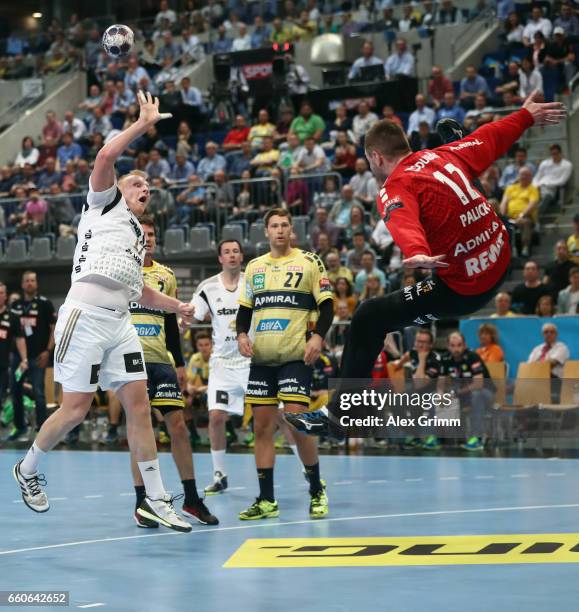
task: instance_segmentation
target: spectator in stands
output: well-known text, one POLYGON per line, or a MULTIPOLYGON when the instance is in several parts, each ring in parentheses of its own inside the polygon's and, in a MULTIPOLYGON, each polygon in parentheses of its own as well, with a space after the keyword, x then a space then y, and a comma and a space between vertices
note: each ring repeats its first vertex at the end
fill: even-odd
POLYGON ((38 163, 39 155, 39 150, 34 145, 34 140, 29 136, 25 136, 22 141, 21 149, 14 162, 15 167, 20 168, 27 164, 34 166, 38 163))
POLYGON ((385 292, 384 288, 381 284, 380 278, 375 274, 370 274, 367 278, 364 284, 363 290, 360 294, 360 302, 363 302, 369 299, 385 296, 385 292))
MULTIPOLYGON (((104 146, 104 139, 102 134, 97 132, 97 133, 91 135, 90 140, 91 144, 87 152, 87 158, 90 163, 94 163, 99 150, 104 146)), ((142 168, 138 166, 138 163, 135 164, 135 169, 140 169, 144 171, 144 165, 142 168)))
POLYGON ((422 94, 417 94, 415 98, 416 110, 411 113, 409 117, 407 133, 409 137, 415 132, 419 132, 419 124, 422 122, 427 122, 429 129, 433 129, 436 117, 435 111, 426 105, 426 97, 422 94))
POLYGON ((531 17, 524 28, 523 35, 523 44, 528 47, 532 45, 535 33, 539 31, 542 33, 545 39, 549 39, 552 31, 552 25, 551 21, 543 16, 543 12, 541 6, 535 5, 531 10, 531 17))
POLYGON ((321 232, 318 236, 318 246, 314 252, 323 262, 326 257, 333 249, 332 245, 331 245, 329 236, 325 232, 321 232))
POLYGON ((296 24, 297 33, 296 39, 301 42, 311 42, 316 35, 317 31, 317 27, 315 21, 311 20, 309 15, 309 11, 305 10, 301 10, 298 22, 296 24))
POLYGON ((335 109, 335 117, 333 121, 329 126, 330 132, 330 138, 335 141, 337 138, 337 133, 340 131, 345 131, 350 138, 350 133, 352 129, 352 120, 348 117, 346 108, 343 104, 339 104, 335 109))
POLYGON ((511 11, 504 23, 504 38, 508 45, 512 47, 519 47, 523 42, 523 37, 524 27, 520 22, 519 16, 515 11, 511 11))
POLYGON ((135 93, 138 89, 144 78, 149 84, 152 81, 146 69, 139 65, 137 57, 133 55, 128 58, 128 67, 124 79, 126 87, 135 93))
POLYGON ((195 87, 191 86, 190 80, 188 77, 184 77, 181 81, 181 99, 183 104, 187 106, 195 107, 201 109, 203 105, 203 100, 202 95, 199 89, 195 87))
POLYGON ((87 129, 85 122, 80 119, 75 117, 73 111, 70 110, 65 112, 64 121, 62 125, 64 134, 70 132, 72 135, 75 142, 82 141, 86 133, 87 129))
POLYGON ((71 133, 64 133, 62 140, 63 144, 57 149, 57 158, 60 168, 64 168, 69 160, 70 160, 76 163, 83 155, 82 147, 77 143, 73 141, 73 137, 71 133))
POLYGON ((528 161, 527 151, 524 147, 520 146, 515 150, 514 157, 514 162, 508 165, 504 168, 499 180, 499 186, 503 189, 516 182, 518 178, 519 172, 522 167, 527 167, 531 172, 533 176, 537 170, 533 163, 528 161))
POLYGON ((226 161, 224 157, 217 153, 218 147, 216 143, 210 140, 206 145, 206 156, 200 160, 197 169, 197 173, 203 182, 210 180, 217 170, 225 170, 226 166, 226 161))
POLYGON ((151 194, 149 202, 147 206, 147 214, 152 215, 156 223, 163 228, 167 227, 169 220, 173 218, 175 214, 175 203, 173 195, 166 187, 166 183, 161 176, 151 178, 151 194))
POLYGON ((345 228, 349 221, 351 208, 355 204, 354 197, 354 192, 352 186, 347 184, 342 187, 342 199, 334 205, 330 212, 330 220, 337 225, 345 228))
POLYGON ((528 363, 541 362, 548 362, 551 367, 551 374, 552 378, 561 378, 563 371, 563 365, 570 358, 570 353, 567 345, 562 342, 558 341, 558 329, 554 323, 545 323, 542 327, 542 331, 544 342, 536 346, 531 352, 528 359, 528 363))
POLYGON ((521 62, 521 67, 519 71, 519 84, 518 95, 521 100, 526 99, 532 92, 536 90, 542 93, 543 91, 543 78, 541 72, 535 68, 530 57, 524 56, 521 62))
POLYGON ((94 28, 89 31, 88 39, 85 44, 84 49, 85 64, 87 68, 94 73, 102 47, 101 35, 97 28, 94 28))
POLYGON ((353 190, 356 200, 363 204, 368 211, 372 206, 378 193, 378 186, 375 178, 368 168, 368 164, 365 158, 361 157, 356 160, 355 169, 356 173, 351 177, 349 184, 353 190))
POLYGON ((202 186, 203 181, 198 175, 190 175, 187 189, 176 196, 176 208, 175 217, 170 220, 170 225, 177 225, 184 224, 192 226, 201 221, 205 221, 206 217, 205 206, 206 188, 202 186))
POLYGON ((579 266, 579 213, 576 213, 573 220, 575 227, 574 233, 569 236, 567 240, 567 245, 569 249, 569 254, 571 259, 575 264, 579 266))
POLYGON ((129 110, 130 106, 136 104, 136 96, 131 90, 127 89, 123 80, 118 80, 115 85, 115 90, 113 98, 112 112, 113 116, 117 118, 117 120, 123 122, 129 110))
POLYGON ((269 121, 269 114, 267 110, 261 109, 258 113, 258 122, 250 128, 248 139, 253 150, 258 150, 262 147, 263 138, 266 136, 273 136, 275 131, 275 126, 269 121))
POLYGON ((331 246, 337 246, 340 234, 340 228, 331 222, 329 219, 328 209, 324 207, 320 206, 315 211, 315 220, 310 226, 309 231, 311 246, 315 251, 318 247, 318 238, 320 233, 323 232, 328 235, 331 246))
POLYGON ((119 64, 114 61, 107 64, 106 72, 102 76, 101 81, 111 81, 115 85, 119 81, 124 79, 124 72, 120 69, 119 64))
POLYGON ((531 171, 528 167, 524 166, 520 168, 518 181, 507 187, 503 196, 500 207, 500 214, 508 218, 511 224, 521 231, 521 240, 522 246, 521 255, 524 257, 529 257, 533 231, 537 218, 537 211, 540 197, 538 189, 532 183, 532 175, 531 171))
POLYGON ((172 82, 173 84, 178 77, 179 71, 174 64, 174 60, 172 56, 167 56, 162 61, 162 69, 155 76, 153 80, 154 87, 152 93, 158 92, 161 93, 165 90, 167 83, 172 82))
POLYGON ((181 121, 177 130, 177 141, 176 152, 183 154, 186 158, 192 155, 195 142, 194 137, 189 125, 186 121, 181 121))
POLYGON ((75 181, 75 168, 76 164, 71 159, 65 163, 61 184, 60 186, 63 192, 69 193, 79 191, 78 187, 75 181))
POLYGON ((15 180, 11 190, 13 192, 19 187, 24 188, 25 191, 28 191, 32 189, 37 188, 38 177, 34 170, 34 167, 29 164, 25 164, 22 168, 20 174, 15 177, 15 180))
POLYGON ((181 153, 177 153, 175 156, 175 162, 168 178, 172 182, 184 182, 188 181, 190 176, 194 174, 195 170, 193 163, 186 158, 186 156, 181 153))
MULTIPOLYGON (((182 102, 182 92, 178 90, 173 79, 165 81, 163 90, 159 97, 161 108, 165 111, 175 113, 179 112, 182 102)), ((134 105, 128 106, 127 112, 134 107, 134 105)))
POLYGON ((426 149, 433 149, 442 145, 442 141, 437 132, 431 132, 430 124, 426 121, 420 121, 418 125, 418 130, 411 133, 409 140, 411 148, 414 152, 426 149))
POLYGON ((94 109, 93 115, 93 119, 90 121, 88 131, 89 139, 90 137, 94 138, 97 133, 102 135, 104 139, 113 128, 109 117, 105 115, 100 107, 94 109))
POLYGON ((175 12, 169 8, 169 4, 168 0, 161 0, 159 12, 156 14, 154 23, 155 27, 160 27, 162 20, 166 20, 172 25, 177 22, 177 16, 175 12))
POLYGON ((252 44, 251 37, 248 31, 246 24, 242 23, 239 23, 238 30, 238 35, 233 40, 231 50, 233 52, 250 50, 252 48, 252 44))
POLYGON ((572 37, 576 39, 579 37, 579 20, 573 13, 572 5, 568 2, 563 2, 560 7, 560 16, 556 18, 553 24, 554 28, 563 28, 566 38, 570 38, 572 37))
POLYGON ((566 87, 573 77, 577 70, 576 63, 576 56, 574 51, 574 47, 567 39, 565 35, 565 31, 562 27, 558 27, 553 30, 553 41, 546 45, 544 63, 545 79, 552 70, 558 77, 559 82, 557 93, 566 87))
POLYGON ((487 98, 492 96, 485 78, 477 73, 477 69, 473 64, 466 67, 466 76, 461 80, 460 87, 460 102, 463 108, 470 109, 474 107, 474 103, 476 96, 482 94, 487 98))
POLYGON ((277 16, 272 23, 272 28, 269 39, 271 43, 283 45, 284 43, 293 42, 295 33, 291 27, 292 26, 285 26, 283 20, 277 16))
POLYGON ((88 163, 85 159, 80 159, 77 165, 75 176, 75 183, 79 189, 84 190, 88 190, 90 173, 90 168, 88 163))
POLYGON ((182 57, 181 61, 182 65, 192 62, 200 62, 205 56, 205 51, 199 37, 191 32, 190 28, 186 27, 182 31, 181 35, 182 39, 181 48, 181 53, 182 57))
POLYGON ((487 97, 483 94, 478 94, 474 99, 474 107, 465 114, 465 122, 464 124, 466 129, 474 129, 492 121, 494 112, 493 108, 487 104, 487 97))
POLYGON ((79 105, 79 109, 85 112, 83 118, 87 120, 92 120, 94 111, 96 108, 101 106, 102 100, 101 91, 99 85, 94 84, 89 87, 89 94, 85 100, 79 105))
POLYGON ((310 200, 308 185, 305 180, 302 180, 300 170, 296 167, 292 167, 290 170, 287 184, 286 197, 287 206, 292 210, 292 214, 305 214, 307 211, 307 206, 310 200))
MULTIPOLYGON (((0 173, 0 195, 7 196, 10 192, 17 179, 15 175, 11 166, 2 166, 0 173)), ((3 207, 1 207, 3 211, 3 207)))
POLYGON ((372 42, 367 40, 364 43, 362 47, 362 56, 354 61, 348 75, 348 80, 358 80, 361 76, 361 69, 364 67, 383 65, 383 60, 382 60, 374 54, 374 46, 372 42))
POLYGON ((571 162, 563 157, 561 146, 555 143, 550 146, 551 159, 546 159, 541 162, 533 180, 533 185, 540 189, 541 197, 541 201, 539 205, 539 214, 543 214, 556 200, 559 191, 565 188, 571 177, 573 170, 573 166, 571 162))
POLYGON ((232 49, 232 41, 227 35, 227 31, 224 25, 222 23, 217 29, 217 39, 213 41, 212 48, 212 53, 229 53, 232 49))
POLYGON ((244 141, 241 145, 241 150, 236 153, 226 157, 227 161, 227 167, 228 175, 232 178, 239 178, 247 170, 251 170, 251 161, 253 157, 249 141, 244 141))
POLYGON ((342 15, 342 22, 340 25, 340 32, 342 36, 348 37, 354 35, 360 31, 360 24, 354 20, 351 12, 343 12, 342 15))
POLYGON ((254 27, 253 31, 251 35, 251 46, 253 49, 260 48, 267 46, 269 42, 271 35, 271 31, 269 27, 265 24, 262 15, 257 15, 254 19, 254 27))
POLYGON ((465 113, 464 109, 457 103, 453 92, 447 92, 444 96, 444 102, 440 107, 437 114, 437 122, 445 118, 449 118, 453 119, 462 125, 464 121, 465 113))
POLYGON ((463 22, 461 11, 453 5, 452 0, 442 0, 439 8, 436 13, 434 22, 438 25, 458 24, 463 22))
POLYGON ((551 317, 555 316, 556 309, 554 300, 552 295, 548 294, 540 297, 537 303, 535 311, 535 315, 539 317, 551 317))
POLYGON ((72 223, 76 213, 71 201, 67 195, 63 194, 61 188, 57 183, 53 183, 50 187, 50 194, 51 198, 48 209, 48 218, 47 223, 51 230, 59 235, 69 235, 72 231, 72 223))
POLYGON ((559 293, 557 300, 557 309, 559 314, 575 315, 579 314, 579 267, 573 267, 569 273, 569 285, 559 293))
POLYGON ((48 211, 48 204, 47 200, 41 197, 38 189, 32 189, 29 195, 29 199, 26 203, 25 208, 25 214, 18 229, 19 233, 26 233, 30 235, 39 235, 45 228, 45 222, 48 211))
POLYGON ((388 57, 385 63, 385 74, 388 79, 391 79, 399 77, 413 77, 415 73, 415 58, 413 54, 407 50, 407 43, 405 39, 399 38, 396 42, 396 52, 388 57))
POLYGON ((547 43, 546 39, 541 31, 537 31, 534 35, 533 42, 531 49, 531 54, 534 66, 540 69, 542 67, 546 53, 546 49, 547 43))
MULTIPOLYGON (((349 276, 338 276, 334 282, 333 280, 334 290, 334 312, 336 315, 347 314, 348 318, 352 316, 358 304, 358 298, 354 295, 351 277, 351 272, 346 268, 341 267, 340 269, 348 272, 349 276), (347 311, 339 312, 338 304, 345 303, 347 307, 347 311)), ((333 259, 339 256, 334 251, 326 257, 326 261, 332 254, 333 259)))
POLYGON ((326 257, 325 262, 329 279, 336 288, 338 278, 345 278, 351 285, 353 282, 353 275, 350 269, 342 265, 338 251, 334 248, 326 257))
POLYGON ((476 349, 476 352, 485 363, 493 362, 491 363, 504 362, 504 353, 499 343, 498 331, 495 325, 484 323, 479 326, 478 333, 480 347, 476 349))
POLYGON ((111 80, 106 80, 100 108, 106 116, 110 116, 113 109, 116 92, 115 86, 115 82, 111 80))
POLYGON ((501 84, 495 88, 495 93, 502 97, 504 93, 509 92, 518 97, 520 86, 520 68, 517 61, 510 61, 507 66, 507 70, 503 75, 501 84))
POLYGON ((390 105, 385 105, 382 110, 382 118, 393 122, 403 128, 403 125, 401 119, 395 113, 394 107, 390 105))
POLYGON ((289 132, 287 138, 287 146, 280 150, 280 156, 278 164, 280 168, 285 174, 289 173, 292 167, 297 168, 298 161, 298 157, 300 154, 303 147, 300 144, 298 136, 294 132, 289 132))
POLYGON ((369 241, 372 235, 372 227, 365 222, 364 210, 361 205, 355 204, 350 211, 350 222, 346 227, 343 233, 344 237, 345 247, 349 249, 353 247, 352 238, 353 234, 359 232, 364 233, 366 240, 369 241))
POLYGON ((216 171, 213 177, 214 184, 208 188, 207 193, 211 203, 211 207, 214 211, 215 207, 220 210, 225 211, 232 209, 235 200, 233 186, 227 182, 227 176, 224 170, 221 169, 216 171))
POLYGON ((57 120, 55 112, 49 109, 46 114, 46 122, 42 129, 42 136, 43 144, 46 144, 48 139, 51 139, 54 143, 58 143, 62 135, 62 126, 58 120, 57 120))
POLYGON ((366 285, 367 280, 372 276, 378 278, 380 286, 384 291, 389 285, 389 284, 383 271, 376 267, 376 258, 375 253, 371 250, 367 250, 362 253, 360 261, 361 268, 357 273, 355 277, 354 287, 355 291, 358 295, 362 294, 366 285))
POLYGON ((314 113, 312 105, 309 101, 302 101, 300 108, 300 114, 293 120, 290 128, 290 132, 296 133, 300 141, 304 145, 306 138, 310 137, 314 139, 316 143, 320 142, 326 126, 324 120, 318 115, 314 113))
POLYGON ((313 136, 309 136, 304 139, 304 144, 297 155, 297 166, 302 174, 321 174, 329 171, 330 167, 330 163, 322 147, 317 144, 313 136))
POLYGON ((364 101, 358 105, 358 114, 354 116, 352 129, 355 139, 355 143, 361 146, 363 142, 363 139, 367 131, 379 120, 375 113, 371 112, 368 102, 364 101))
POLYGON ((181 50, 178 44, 174 41, 173 36, 170 30, 168 30, 163 32, 162 37, 162 41, 157 50, 156 58, 159 64, 163 64, 168 57, 173 60, 179 57, 181 50))
POLYGON ((366 240, 363 232, 358 232, 352 236, 353 244, 353 248, 347 251, 346 256, 346 266, 356 275, 362 268, 362 257, 363 253, 369 251, 373 253, 374 252, 366 240))
POLYGON ((454 93, 454 89, 451 80, 444 75, 442 67, 438 65, 433 65, 428 87, 428 92, 431 104, 437 109, 439 108, 443 101, 446 93, 454 93))
POLYGON ((167 160, 162 158, 160 150, 154 147, 150 152, 149 161, 146 167, 146 173, 151 178, 156 177, 160 177, 166 180, 169 176, 171 172, 170 164, 167 160))
POLYGON ((37 183, 38 189, 42 192, 48 192, 51 184, 55 183, 60 184, 62 176, 60 172, 56 168, 56 160, 52 157, 47 158, 44 170, 38 175, 37 183))
POLYGON ((413 5, 409 4, 402 5, 402 18, 398 22, 398 31, 402 33, 408 32, 412 29, 418 27, 419 21, 416 17, 415 9, 413 5))
POLYGON ((294 116, 293 108, 288 106, 280 108, 280 119, 275 126, 274 139, 275 146, 278 147, 287 141, 288 136, 294 116))
POLYGON ((576 266, 569 256, 569 250, 565 240, 559 240, 555 245, 554 249, 555 253, 555 260, 546 265, 542 283, 550 288, 552 296, 556 298, 559 293, 569 285, 569 275, 571 270, 576 266))
POLYGON ((235 220, 245 219, 251 223, 257 218, 258 214, 253 205, 253 200, 255 191, 249 182, 251 178, 251 174, 249 170, 244 170, 239 177, 244 181, 241 185, 240 190, 235 199, 235 203, 232 210, 231 218, 235 220))
POLYGON ((250 165, 255 171, 256 176, 268 176, 279 161, 280 154, 279 150, 274 148, 273 137, 271 136, 264 136, 262 143, 262 150, 251 160, 250 165))
POLYGON ((538 300, 541 296, 549 294, 549 288, 540 281, 540 272, 539 265, 533 261, 527 261, 523 270, 523 282, 514 287, 512 294, 512 298, 513 310, 518 313, 528 315, 534 314, 538 300))
POLYGON ((348 134, 344 131, 337 131, 334 161, 332 165, 332 170, 341 174, 343 178, 349 178, 354 174, 357 157, 356 147, 348 140, 348 134))

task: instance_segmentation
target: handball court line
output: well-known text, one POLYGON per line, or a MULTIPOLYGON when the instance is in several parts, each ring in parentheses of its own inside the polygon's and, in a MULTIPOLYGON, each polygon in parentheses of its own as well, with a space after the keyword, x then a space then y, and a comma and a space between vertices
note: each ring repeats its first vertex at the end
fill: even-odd
MULTIPOLYGON (((331 522, 360 521, 393 518, 422 517, 478 513, 508 512, 542 510, 579 508, 579 503, 565 504, 501 507, 466 509, 416 512, 412 513, 400 513, 364 516, 338 517, 328 518, 312 524, 322 525, 331 522)), ((70 542, 41 546, 0 551, 0 556, 14 554, 92 544, 171 536, 186 535, 172 531, 158 534, 123 536, 70 542)), ((245 525, 204 529, 191 532, 187 535, 198 535, 213 532, 236 531, 259 528, 269 528, 307 524, 312 525, 311 519, 304 520, 272 523, 263 523, 256 525, 245 525)))

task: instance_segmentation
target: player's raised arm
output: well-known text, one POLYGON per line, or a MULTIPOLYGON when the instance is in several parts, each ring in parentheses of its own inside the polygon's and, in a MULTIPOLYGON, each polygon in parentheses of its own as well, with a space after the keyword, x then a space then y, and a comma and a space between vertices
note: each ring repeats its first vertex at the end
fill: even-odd
POLYGON ((541 126, 558 124, 566 115, 566 110, 563 104, 559 102, 541 103, 535 101, 540 92, 534 91, 526 100, 522 109, 503 118, 481 127, 465 138, 438 148, 437 151, 443 151, 456 154, 462 165, 470 171, 472 177, 477 177, 483 172, 495 161, 507 153, 514 143, 518 141, 524 132, 534 125, 541 126))
POLYGON ((139 90, 137 97, 140 108, 139 119, 125 130, 112 139, 100 149, 96 157, 93 170, 90 179, 92 190, 96 192, 106 191, 115 183, 114 163, 125 151, 132 142, 147 132, 148 129, 162 119, 171 118, 171 113, 159 113, 159 98, 153 98, 149 92, 145 93, 139 90))

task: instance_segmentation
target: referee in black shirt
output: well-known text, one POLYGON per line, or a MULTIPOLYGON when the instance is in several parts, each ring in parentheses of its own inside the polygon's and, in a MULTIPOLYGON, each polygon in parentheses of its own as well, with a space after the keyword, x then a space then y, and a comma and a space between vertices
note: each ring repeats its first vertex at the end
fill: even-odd
MULTIPOLYGON (((23 273, 21 287, 23 291, 23 298, 15 301, 11 306, 12 313, 19 319, 21 332, 25 339, 28 359, 28 368, 26 372, 26 376, 31 384, 33 395, 36 405, 36 425, 38 430, 46 419, 45 372, 50 360, 50 354, 54 347, 54 330, 56 319, 56 314, 53 304, 46 298, 38 294, 38 285, 36 272, 27 271, 23 273)), ((18 358, 14 364, 12 380, 13 388, 14 418, 14 429, 7 440, 16 440, 25 433, 26 429, 24 417, 23 396, 23 377, 17 382, 14 375, 18 365, 18 358)))
POLYGON ((18 319, 9 311, 6 305, 7 301, 7 288, 5 284, 0 282, 0 406, 3 405, 9 385, 9 379, 10 357, 15 343, 20 359, 20 367, 21 373, 28 368, 26 344, 20 326, 18 319))

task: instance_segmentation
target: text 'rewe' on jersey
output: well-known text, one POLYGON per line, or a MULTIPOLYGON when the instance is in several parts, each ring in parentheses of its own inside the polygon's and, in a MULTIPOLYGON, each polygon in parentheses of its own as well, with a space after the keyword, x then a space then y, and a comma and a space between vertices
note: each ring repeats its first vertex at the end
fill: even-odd
POLYGON ((328 299, 332 299, 332 289, 324 265, 318 256, 312 253, 293 248, 287 256, 275 259, 269 253, 250 261, 245 272, 245 281, 239 300, 239 304, 253 309, 252 330, 254 337, 253 349, 254 353, 253 363, 263 365, 278 365, 293 361, 303 360, 307 338, 308 325, 317 314, 319 304, 328 299))

